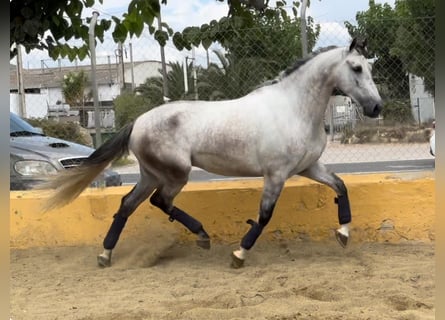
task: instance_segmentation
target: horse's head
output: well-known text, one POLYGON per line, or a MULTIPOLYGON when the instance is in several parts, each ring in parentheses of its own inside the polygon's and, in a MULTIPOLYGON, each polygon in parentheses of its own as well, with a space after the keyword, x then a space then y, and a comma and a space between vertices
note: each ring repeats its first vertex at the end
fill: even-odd
POLYGON ((338 66, 336 69, 336 86, 363 107, 364 113, 366 116, 374 118, 378 116, 382 108, 382 100, 371 75, 371 67, 365 56, 367 52, 366 41, 361 42, 354 38, 352 41, 346 56, 338 66))

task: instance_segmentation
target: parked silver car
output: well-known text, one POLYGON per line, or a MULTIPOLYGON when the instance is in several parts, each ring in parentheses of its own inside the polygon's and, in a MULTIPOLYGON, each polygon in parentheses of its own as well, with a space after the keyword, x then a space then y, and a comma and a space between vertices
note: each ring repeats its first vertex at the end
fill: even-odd
MULTIPOLYGON (((78 165, 95 150, 90 147, 72 142, 44 135, 40 129, 34 127, 14 113, 10 112, 10 190, 24 190, 31 189, 35 184, 45 180, 41 177, 49 176, 54 174, 61 170, 69 169, 78 165)), ((92 183, 92 187, 101 185, 110 186, 117 186, 122 185, 122 180, 120 174, 108 169, 92 183)))

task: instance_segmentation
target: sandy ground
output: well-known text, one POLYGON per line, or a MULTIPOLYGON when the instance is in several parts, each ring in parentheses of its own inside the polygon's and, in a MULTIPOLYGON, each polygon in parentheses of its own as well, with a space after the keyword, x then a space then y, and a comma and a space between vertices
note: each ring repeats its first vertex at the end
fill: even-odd
POLYGON ((402 320, 434 319, 435 309, 434 303, 435 275, 434 244, 405 243, 401 244, 353 243, 346 249, 340 248, 336 242, 318 243, 301 240, 284 240, 275 242, 259 241, 249 254, 243 269, 229 268, 231 251, 236 248, 237 244, 213 244, 211 250, 204 250, 191 243, 178 243, 175 233, 160 232, 143 239, 123 239, 113 253, 113 266, 103 269, 96 266, 96 256, 101 250, 100 244, 96 247, 63 247, 11 250, 11 289, 10 294, 11 320, 38 319, 127 320, 158 319, 197 319, 222 320, 231 319, 286 320, 375 320, 393 319, 402 320))

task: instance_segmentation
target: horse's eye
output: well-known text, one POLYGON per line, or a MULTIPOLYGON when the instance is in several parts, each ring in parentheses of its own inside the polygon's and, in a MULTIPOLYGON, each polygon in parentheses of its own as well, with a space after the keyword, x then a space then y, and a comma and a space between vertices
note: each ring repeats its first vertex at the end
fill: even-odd
POLYGON ((354 66, 353 65, 352 70, 357 73, 361 73, 362 71, 362 66, 360 65, 356 65, 358 66, 354 66))

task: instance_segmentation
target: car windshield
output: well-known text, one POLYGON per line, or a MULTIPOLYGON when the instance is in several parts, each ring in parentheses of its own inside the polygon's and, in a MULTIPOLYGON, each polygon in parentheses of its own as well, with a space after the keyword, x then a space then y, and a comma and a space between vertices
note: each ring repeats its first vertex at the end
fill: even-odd
POLYGON ((10 113, 10 136, 14 136, 33 135, 43 135, 40 130, 34 127, 17 115, 11 112, 10 113))

